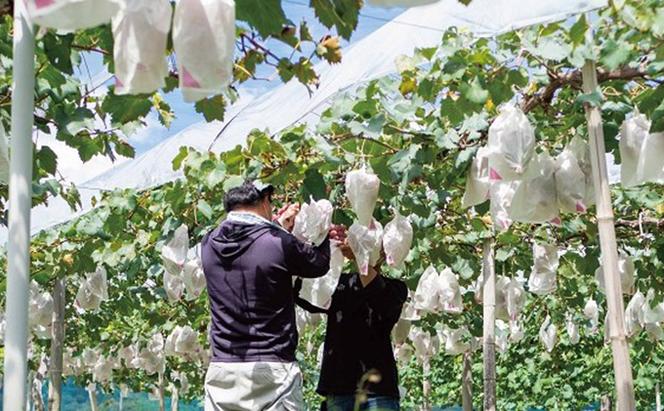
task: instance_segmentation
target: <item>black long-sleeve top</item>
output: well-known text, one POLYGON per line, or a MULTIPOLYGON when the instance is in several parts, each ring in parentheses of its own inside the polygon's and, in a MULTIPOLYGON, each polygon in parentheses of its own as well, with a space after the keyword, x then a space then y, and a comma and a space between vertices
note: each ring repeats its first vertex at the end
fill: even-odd
POLYGON ((377 370, 381 377, 380 382, 367 384, 368 393, 399 398, 398 374, 391 341, 391 331, 398 320, 404 303, 407 297, 407 288, 404 282, 394 279, 386 278, 379 275, 364 288, 361 283, 358 273, 341 275, 329 309, 321 371, 317 392, 322 395, 350 395, 355 394, 362 376, 370 370, 377 370))

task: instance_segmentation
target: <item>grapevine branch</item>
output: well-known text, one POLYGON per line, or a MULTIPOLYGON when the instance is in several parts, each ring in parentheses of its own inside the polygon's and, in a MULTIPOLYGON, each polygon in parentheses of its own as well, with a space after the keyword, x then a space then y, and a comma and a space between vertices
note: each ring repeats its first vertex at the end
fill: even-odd
MULTIPOLYGON (((526 113, 532 110, 538 106, 546 106, 550 105, 557 91, 564 87, 569 86, 580 89, 581 83, 581 70, 575 70, 562 74, 550 74, 550 81, 548 85, 541 90, 541 92, 526 96, 522 104, 522 110, 526 113)), ((601 69, 598 70, 598 82, 603 82, 615 80, 630 80, 638 78, 647 78, 648 74, 643 67, 636 68, 624 66, 618 69, 609 71, 601 69)))

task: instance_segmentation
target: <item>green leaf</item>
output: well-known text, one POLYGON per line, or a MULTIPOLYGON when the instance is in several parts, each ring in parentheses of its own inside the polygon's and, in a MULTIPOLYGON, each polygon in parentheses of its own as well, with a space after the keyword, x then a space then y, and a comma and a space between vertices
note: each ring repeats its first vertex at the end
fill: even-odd
POLYGON ((584 94, 579 95, 576 100, 576 104, 583 104, 587 103, 595 107, 601 107, 604 98, 600 90, 596 88, 596 90, 590 93, 584 94))
POLYGON ((619 67, 627 61, 631 53, 631 46, 625 42, 620 42, 618 43, 611 39, 610 39, 603 44, 600 60, 600 62, 610 70, 613 70, 619 67))
POLYGON ((73 68, 71 58, 71 45, 74 38, 74 34, 58 35, 49 30, 43 38, 44 51, 50 63, 56 68, 62 72, 71 75, 73 74, 73 68))
POLYGON ((197 206, 197 210, 207 218, 211 220, 213 213, 212 207, 203 199, 202 199, 198 201, 197 206))
POLYGON ((197 113, 202 113, 206 121, 211 122, 215 120, 223 121, 224 117, 225 109, 226 105, 224 97, 221 94, 198 101, 195 105, 195 109, 197 113))
POLYGON ((178 154, 173 158, 172 163, 172 167, 173 171, 178 170, 182 167, 183 161, 187 158, 189 151, 187 147, 180 147, 179 150, 178 154))
POLYGON ((288 21, 281 6, 281 0, 237 0, 235 4, 236 14, 237 20, 244 21, 257 30, 261 37, 265 38, 273 34, 277 34, 281 32, 282 28, 288 21))
POLYGON ((568 57, 572 50, 570 45, 564 43, 561 39, 549 37, 545 37, 539 42, 537 46, 532 52, 538 56, 548 60, 561 61, 568 57))
POLYGON ((243 184, 245 180, 246 179, 241 176, 237 175, 230 175, 232 176, 228 176, 224 183, 223 188, 224 191, 226 192, 233 188, 238 187, 243 184))
POLYGON ((663 33, 664 35, 664 7, 659 7, 661 8, 658 8, 654 17, 653 22, 651 28, 652 32, 657 36, 662 36, 663 33))
POLYGON ((325 181, 323 177, 317 169, 311 168, 306 171, 304 180, 303 181, 303 200, 307 202, 311 196, 314 200, 318 200, 322 199, 327 198, 326 187, 325 181))
POLYGON ((311 5, 314 9, 315 14, 322 24, 328 28, 335 27, 340 36, 348 40, 357 26, 360 9, 362 5, 362 0, 311 0, 311 5))
POLYGON ((107 94, 102 103, 102 109, 111 116, 113 125, 120 125, 141 119, 146 116, 152 110, 152 102, 144 95, 117 95, 112 92, 107 94))
POLYGON ((461 89, 462 95, 471 102, 479 104, 483 104, 487 99, 489 95, 488 91, 482 87, 478 77, 475 77, 470 84, 462 84, 461 89))
POLYGON ((585 14, 581 14, 576 23, 570 28, 569 32, 569 36, 573 44, 576 45, 583 43, 585 39, 585 35, 588 29, 588 25, 585 16, 585 14))
POLYGON ((135 154, 135 149, 128 143, 123 141, 119 141, 115 143, 115 149, 118 154, 125 157, 130 158, 134 158, 135 154))
POLYGON ((51 175, 55 175, 57 168, 57 156, 51 148, 47 146, 42 146, 36 154, 35 159, 38 166, 40 168, 47 173, 51 175))

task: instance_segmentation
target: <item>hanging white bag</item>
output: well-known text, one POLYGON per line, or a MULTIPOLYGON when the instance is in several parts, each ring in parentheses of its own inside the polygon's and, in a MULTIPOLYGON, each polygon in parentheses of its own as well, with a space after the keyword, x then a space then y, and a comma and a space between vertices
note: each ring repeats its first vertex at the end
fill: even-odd
POLYGON ((396 211, 393 219, 385 225, 383 237, 383 248, 385 252, 386 261, 389 266, 396 267, 401 267, 409 252, 412 244, 413 236, 413 229, 408 219, 396 211))
POLYGON ((457 329, 452 329, 445 327, 441 330, 442 339, 441 343, 444 343, 444 350, 446 354, 455 356, 462 354, 470 349, 470 341, 472 337, 466 326, 463 326, 457 329))
POLYGON ((406 342, 411 328, 412 322, 408 320, 399 319, 393 328, 391 333, 394 345, 400 345, 406 342))
POLYGON ((460 314, 463 310, 462 296, 457 277, 450 268, 446 267, 439 275, 439 280, 440 284, 439 286, 440 306, 444 312, 452 314, 460 314))
POLYGON ((74 31, 93 27, 110 22, 112 17, 117 13, 120 5, 120 0, 26 0, 28 10, 33 22, 43 27, 66 31, 74 31))
POLYGON ((496 182, 491 185, 490 192, 490 209, 493 225, 500 231, 504 231, 508 229, 513 222, 510 213, 514 196, 520 182, 496 182))
POLYGON ((333 206, 328 200, 324 199, 317 201, 311 199, 309 204, 303 204, 300 211, 296 217, 292 233, 297 238, 301 241, 319 246, 326 238, 330 229, 333 212, 333 206))
MULTIPOLYGON (((623 252, 620 252, 618 260, 618 270, 620 277, 622 292, 623 294, 628 295, 632 294, 632 290, 635 283, 635 268, 634 263, 631 257, 623 252)), ((600 262, 600 265, 595 272, 595 277, 601 291, 605 293, 605 287, 603 270, 600 262)))
POLYGON ((500 109, 500 113, 489 127, 488 147, 490 151, 489 158, 489 176, 492 181, 510 181, 521 180, 535 151, 535 137, 534 130, 527 117, 520 109, 512 105, 505 105, 500 109))
POLYGON ((510 329, 508 323, 500 319, 496 319, 495 326, 495 341, 496 347, 499 353, 504 353, 508 350, 509 344, 510 329))
POLYGON ((120 11, 113 17, 112 26, 114 42, 113 51, 116 82, 115 93, 119 95, 126 94, 152 93, 165 85, 165 78, 168 74, 168 64, 166 58, 167 37, 171 26, 172 9, 171 2, 166 0, 136 1, 126 0, 121 3, 120 11))
POLYGON ((489 177, 489 158, 490 150, 486 147, 480 147, 477 152, 472 162, 466 178, 466 182, 465 189, 462 200, 462 208, 468 208, 483 203, 490 198, 490 191, 491 183, 489 177))
POLYGON ((300 297, 318 307, 328 309, 331 303, 332 297, 337 287, 343 266, 344 261, 344 257, 341 251, 337 245, 330 243, 330 269, 327 274, 321 277, 313 279, 302 279, 302 287, 300 291, 300 297))
POLYGON ((509 321, 510 317, 507 308, 507 298, 506 289, 510 283, 510 279, 505 276, 497 276, 495 287, 495 318, 499 319, 503 321, 509 321))
POLYGON ((236 27, 235 22, 235 4, 233 0, 181 0, 176 3, 173 24, 173 46, 175 50, 178 68, 180 89, 186 102, 194 102, 223 91, 233 81, 233 71, 236 27))
POLYGON ((643 314, 644 328, 652 340, 657 341, 664 339, 664 331, 662 328, 662 324, 664 321, 664 303, 661 303, 653 307, 652 302, 656 296, 652 288, 648 290, 643 307, 643 314))
POLYGON ((588 332, 592 335, 597 333, 599 324, 599 307, 597 303, 594 299, 590 298, 586 303, 583 310, 583 313, 586 319, 589 321, 588 332))
POLYGON ((587 209, 586 200, 586 182, 585 175, 575 155, 569 148, 565 148, 562 153, 560 153, 556 159, 556 165, 555 178, 558 206, 563 212, 574 213, 585 213, 587 209))
POLYGON ((81 283, 81 284, 76 295, 76 305, 83 310, 97 310, 100 306, 102 302, 108 300, 107 272, 105 268, 100 266, 94 273, 89 273, 81 283))
POLYGON ((580 340, 580 336, 578 326, 573 320, 572 316, 568 314, 566 320, 566 329, 569 340, 571 345, 576 345, 580 340))
POLYGON ((432 336, 429 332, 425 331, 418 327, 412 327, 409 334, 409 338, 415 350, 415 353, 420 363, 428 362, 430 358, 438 352, 440 346, 440 342, 437 336, 432 336))
POLYGON ((182 271, 182 278, 186 294, 186 300, 192 300, 197 299, 205 288, 206 282, 200 258, 196 257, 186 262, 182 271))
POLYGON ((537 295, 543 296, 552 293, 557 289, 557 272, 559 264, 558 248, 554 245, 541 245, 533 243, 533 253, 534 261, 531 273, 528 282, 528 287, 529 291, 537 295))
POLYGON ((637 335, 643 328, 645 322, 644 317, 644 312, 643 307, 645 303, 645 296, 638 290, 632 297, 628 303, 624 313, 625 329, 628 338, 637 335))
POLYGON ((591 162, 590 157, 590 148, 587 142, 579 136, 574 136, 566 148, 573 154, 576 159, 578 164, 584 175, 585 189, 584 203, 587 208, 595 204, 595 194, 591 162))
POLYGON ((179 275, 184 267, 189 249, 189 243, 188 230, 187 226, 183 224, 175 230, 172 238, 163 246, 161 251, 162 263, 166 271, 167 271, 172 275, 179 275))
POLYGON ((619 138, 619 146, 621 157, 621 181, 624 187, 633 187, 647 182, 664 183, 664 133, 658 133, 650 134, 651 123, 644 114, 634 113, 631 117, 625 120, 621 126, 619 138))
POLYGON ((516 279, 512 278, 506 286, 504 290, 506 304, 506 308, 510 321, 516 321, 523 309, 526 301, 526 293, 522 284, 516 279))
POLYGON ((8 140, 3 127, 0 122, 0 184, 5 184, 5 185, 9 183, 9 159, 8 140))
POLYGON ((509 212, 510 218, 515 221, 529 223, 542 223, 551 222, 555 224, 560 224, 556 190, 556 183, 554 175, 555 171, 555 163, 548 153, 541 153, 533 159, 528 169, 523 176, 523 180, 519 185, 514 194, 509 212))
POLYGON ((163 287, 166 293, 168 300, 172 303, 179 301, 181 299, 185 289, 185 284, 181 276, 177 275, 172 275, 169 271, 165 270, 163 274, 163 287))
POLYGON ((521 341, 525 335, 523 328, 520 322, 516 321, 510 321, 510 341, 515 343, 521 341))
POLYGON ((51 327, 54 308, 54 302, 50 293, 42 290, 36 282, 32 279, 29 289, 29 303, 28 318, 29 324, 34 335, 40 339, 51 339, 51 327))
POLYGON ((370 266, 374 266, 379 261, 382 242, 383 228, 381 224, 374 219, 368 227, 357 221, 352 224, 348 231, 348 243, 355 257, 361 275, 367 275, 370 266))
POLYGON ((551 322, 551 318, 547 315, 546 319, 542 324, 540 328, 539 335, 541 341, 545 348, 547 352, 551 352, 555 346, 556 342, 557 334, 557 327, 551 322))
POLYGON ((380 181, 376 175, 364 168, 357 170, 353 170, 346 175, 345 184, 346 193, 351 207, 357 216, 357 219, 361 225, 368 226, 372 220, 373 212, 377 201, 380 185, 380 181))
POLYGON ((414 304, 414 308, 420 311, 431 313, 437 313, 440 309, 440 285, 439 276, 436 270, 433 266, 429 266, 420 277, 413 299, 414 304))

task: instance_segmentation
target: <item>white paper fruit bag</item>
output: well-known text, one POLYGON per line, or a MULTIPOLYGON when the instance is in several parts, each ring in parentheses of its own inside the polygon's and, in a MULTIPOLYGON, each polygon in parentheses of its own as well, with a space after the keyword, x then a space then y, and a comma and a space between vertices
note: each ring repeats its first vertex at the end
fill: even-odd
POLYGON ((302 287, 300 291, 300 297, 318 307, 328 309, 331 303, 332 296, 338 284, 344 262, 344 257, 338 246, 334 244, 330 244, 330 269, 327 274, 322 277, 311 279, 302 279, 302 287))
POLYGON ((328 200, 324 199, 317 201, 311 199, 309 204, 303 204, 299 213, 296 217, 293 229, 293 234, 301 241, 313 244, 317 246, 321 244, 326 238, 330 228, 333 212, 333 206, 328 200))
POLYGON ((381 246, 382 244, 383 228, 378 221, 373 220, 369 226, 364 226, 357 221, 352 224, 348 231, 348 243, 356 259, 360 274, 364 275, 368 274, 369 267, 377 263, 380 257, 381 246))
POLYGON ((377 176, 371 172, 363 168, 358 170, 353 170, 346 175, 345 184, 346 193, 353 211, 356 213, 359 223, 365 226, 370 224, 377 199, 380 186, 380 182, 377 176))
POLYGON ((526 293, 522 284, 516 279, 512 278, 506 286, 504 290, 506 304, 506 308, 510 321, 516 321, 523 309, 526 301, 526 293))
POLYGON ((177 61, 180 87, 186 101, 193 102, 221 92, 229 85, 233 78, 233 70, 235 43, 235 4, 233 0, 181 0, 176 4, 173 22, 173 43, 177 61))
POLYGON ((530 223, 543 223, 548 222, 559 223, 559 211, 557 202, 556 187, 556 183, 554 175, 555 169, 555 163, 548 153, 542 153, 533 159, 521 182, 515 192, 509 212, 509 217, 515 221, 530 223))
POLYGON ((182 278, 187 300, 193 300, 199 297, 202 292, 205 288, 206 282, 200 258, 196 257, 186 262, 182 271, 182 278))
MULTIPOLYGON (((621 252, 618 259, 618 270, 620 278, 622 293, 628 295, 632 294, 632 288, 634 287, 635 279, 635 268, 634 263, 631 257, 625 253, 621 252)), ((604 272, 600 264, 595 273, 595 277, 602 292, 605 292, 604 272)))
POLYGON ((520 182, 496 182, 491 185, 490 192, 490 209, 492 221, 495 228, 499 231, 505 231, 510 227, 513 221, 510 215, 513 199, 520 182))
POLYGON ((489 132, 488 147, 490 151, 489 160, 489 176, 492 181, 509 181, 520 180, 534 154, 535 144, 534 130, 525 114, 519 109, 510 105, 505 105, 490 127, 489 132))
POLYGON ((415 309, 421 311, 431 313, 435 313, 439 311, 440 303, 440 285, 438 272, 436 270, 433 266, 429 266, 420 277, 413 299, 415 309))
POLYGON ((644 312, 643 308, 645 301, 645 296, 638 290, 630 300, 625 310, 624 321, 625 319, 625 329, 628 336, 631 337, 639 333, 643 329, 644 321, 644 312))
POLYGON ((572 316, 568 314, 566 321, 566 329, 570 343, 570 344, 574 345, 578 343, 580 340, 580 336, 578 326, 573 320, 572 316))
POLYGON ((446 327, 442 329, 441 336, 442 342, 444 345, 445 354, 456 356, 470 350, 470 340, 472 337, 466 327, 461 327, 457 329, 451 329, 446 327))
POLYGON ((556 186, 558 207, 564 212, 573 213, 585 213, 587 209, 586 201, 586 177, 576 157, 570 149, 566 148, 556 159, 556 163, 555 180, 556 186))
POLYGON ((52 28, 57 30, 72 31, 89 28, 108 23, 118 10, 119 6, 120 0, 27 0, 28 11, 33 20, 33 22, 43 27, 52 28))
POLYGON ((558 248, 554 245, 541 245, 534 243, 533 250, 534 262, 528 284, 529 291, 538 295, 545 295, 554 292, 557 288, 557 272, 559 264, 558 248))
POLYGON ((465 191, 462 200, 462 207, 466 208, 474 206, 482 203, 489 199, 490 195, 489 162, 489 157, 490 150, 486 147, 480 147, 475 157, 472 162, 466 178, 466 182, 465 191))
POLYGON ((547 316, 545 320, 542 324, 540 328, 539 334, 540 340, 544 346, 547 352, 551 352, 556 344, 557 334, 557 327, 551 321, 550 316, 547 316))
POLYGON ((413 230, 410 222, 397 211, 393 220, 385 225, 383 237, 383 248, 385 252, 387 264, 393 267, 401 267, 411 248, 413 237, 413 230))
POLYGON ((163 247, 161 252, 163 268, 172 275, 179 275, 183 268, 186 261, 189 248, 188 228, 184 224, 175 230, 172 238, 163 247))
POLYGON ((583 310, 584 317, 589 321, 589 325, 588 330, 591 335, 597 333, 599 324, 599 307, 596 301, 591 298, 586 303, 583 310))
MULTIPOLYGON (((54 308, 54 302, 50 293, 42 290, 36 282, 32 279, 29 290, 28 320, 32 331, 39 339, 51 339, 51 327, 54 308)), ((4 338, 4 330, 3 332, 3 340, 4 338)))
POLYGON ((151 93, 165 85, 165 78, 168 74, 168 64, 166 58, 167 38, 171 24, 172 8, 170 0, 133 1, 124 1, 119 11, 112 20, 114 43, 113 51, 116 82, 115 94, 128 94, 151 93))
POLYGON ((439 288, 440 296, 440 306, 445 313, 457 314, 463 311, 462 297, 457 277, 450 268, 445 268, 439 275, 439 280, 440 284, 439 288))
POLYGON ((584 203, 587 208, 595 204, 595 195, 592 171, 592 167, 590 159, 590 149, 588 143, 579 136, 575 136, 569 143, 566 149, 572 153, 576 159, 580 168, 585 176, 584 180, 585 182, 585 199, 584 203))
POLYGON ((95 272, 87 274, 85 279, 80 284, 76 297, 76 305, 84 310, 97 310, 100 306, 102 302, 108 299, 107 273, 105 268, 99 267, 95 272))
POLYGON ((664 133, 650 133, 651 122, 642 114, 635 113, 632 117, 625 120, 621 127, 619 147, 622 161, 621 168, 621 182, 626 187, 633 187, 647 182, 664 183, 664 133))

